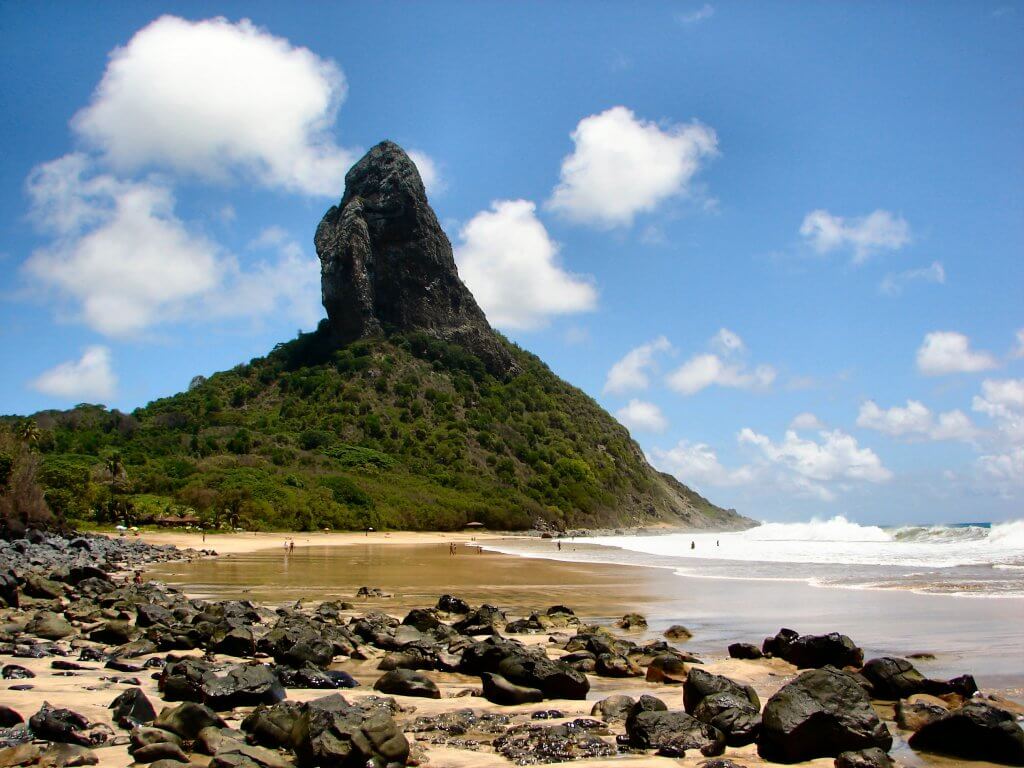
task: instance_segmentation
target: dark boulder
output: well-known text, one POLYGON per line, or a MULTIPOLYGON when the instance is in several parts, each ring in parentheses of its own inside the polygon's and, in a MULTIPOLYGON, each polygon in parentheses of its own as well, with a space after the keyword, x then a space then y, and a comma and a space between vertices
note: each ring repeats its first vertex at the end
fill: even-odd
POLYGON ((690 669, 680 657, 672 654, 661 654, 653 658, 648 666, 646 673, 647 682, 671 685, 683 684, 686 680, 690 669))
POLYGON ((25 628, 26 633, 48 640, 59 640, 75 634, 76 630, 64 617, 56 613, 45 611, 40 611, 34 615, 25 628))
POLYGON ((802 669, 819 668, 829 665, 838 668, 850 666, 859 668, 863 663, 863 651, 847 636, 835 632, 823 635, 799 635, 792 630, 783 628, 775 637, 765 639, 762 650, 764 654, 784 659, 802 669))
POLYGON ((405 765, 409 755, 409 743, 388 712, 378 708, 369 713, 357 707, 340 706, 329 709, 314 706, 315 702, 304 706, 292 729, 292 741, 299 768, 314 768, 320 766, 377 766, 405 765))
POLYGON ((54 708, 45 701, 40 710, 29 719, 29 727, 36 738, 52 741, 75 744, 82 746, 91 746, 92 742, 86 732, 90 727, 89 721, 83 716, 71 710, 62 708, 54 708))
POLYGON ((292 748, 292 731, 302 712, 303 705, 297 702, 283 701, 271 706, 261 705, 255 708, 242 722, 242 728, 256 744, 272 748, 292 748))
POLYGON ((413 670, 397 669, 388 672, 375 682, 374 689, 386 694, 437 699, 441 699, 441 694, 436 684, 424 675, 413 670))
POLYGON ((234 627, 225 632, 219 632, 214 635, 212 649, 218 653, 236 657, 252 657, 255 652, 255 640, 252 631, 245 627, 234 627))
POLYGON ((470 613, 471 608, 465 600, 446 594, 440 597, 436 606, 438 610, 448 613, 453 614, 465 615, 470 613))
POLYGON ((721 731, 725 737, 727 745, 731 747, 740 747, 754 742, 760 729, 760 717, 759 708, 752 703, 746 695, 742 696, 730 691, 723 691, 703 697, 693 712, 693 716, 721 731))
POLYGON ((489 701, 501 705, 510 706, 541 702, 544 698, 544 694, 539 689, 516 685, 510 682, 500 675, 486 672, 481 674, 483 697, 489 701))
POLYGON ((1012 714, 979 701, 973 701, 926 724, 909 739, 909 744, 913 749, 971 760, 984 760, 1009 765, 1024 765, 1024 733, 1012 714))
POLYGON ((591 716, 600 717, 606 721, 625 720, 632 708, 636 704, 636 700, 629 696, 623 695, 615 695, 605 698, 595 703, 591 711, 591 716))
POLYGON ((107 622, 101 627, 92 631, 89 635, 89 639, 95 642, 113 645, 122 645, 128 643, 132 640, 135 631, 132 625, 126 621, 113 620, 107 622))
POLYGON ((546 698, 559 699, 585 699, 590 687, 586 676, 568 665, 542 657, 519 654, 503 658, 496 668, 498 673, 514 684, 541 690, 546 698))
POLYGON ((0 672, 0 676, 4 679, 30 679, 36 677, 35 673, 25 667, 18 665, 10 664, 4 666, 0 672))
POLYGON ((619 654, 606 653, 598 656, 596 660, 595 671, 600 676, 620 678, 631 677, 638 677, 645 674, 640 667, 627 657, 619 654))
POLYGON ((835 768, 895 768, 896 764, 887 753, 876 747, 861 750, 843 752, 835 759, 835 768))
POLYGON ((7 705, 0 704, 0 728, 7 729, 19 725, 25 721, 22 715, 7 705))
POLYGON ((109 706, 112 711, 111 716, 112 720, 123 728, 133 728, 142 724, 150 723, 156 719, 156 712, 152 704, 140 688, 129 688, 116 697, 109 706))
POLYGON ((916 694, 912 698, 900 700, 896 705, 895 712, 897 725, 902 729, 913 731, 920 730, 923 726, 932 721, 940 718, 947 714, 949 708, 940 698, 929 701, 927 696, 923 698, 920 694, 916 694))
POLYGON ((766 759, 778 762, 791 763, 821 757, 835 757, 842 752, 875 747, 888 751, 892 744, 892 737, 875 712, 865 691, 851 676, 831 667, 805 672, 779 690, 765 705, 758 743, 759 754, 766 759))
POLYGON ((630 746, 644 749, 655 748, 661 755, 676 757, 684 757, 686 750, 698 750, 706 757, 718 756, 724 752, 726 744, 723 734, 714 727, 700 721, 685 712, 675 711, 642 711, 627 719, 627 734, 630 746))
POLYGON ((685 641, 692 638, 692 632, 686 627, 682 625, 672 625, 662 633, 666 639, 674 641, 685 641))
POLYGON ((221 728, 226 727, 226 723, 217 713, 207 706, 193 702, 184 702, 175 707, 164 708, 154 722, 154 727, 169 731, 187 740, 193 740, 203 728, 214 726, 221 728))
POLYGON ((646 629, 647 625, 647 621, 645 617, 638 613, 628 613, 615 622, 615 626, 628 630, 646 629))
POLYGON ((171 742, 160 742, 146 745, 139 748, 132 753, 134 762, 140 764, 153 763, 159 760, 171 760, 180 763, 188 763, 189 759, 180 746, 171 742))
POLYGON ((0 570, 0 607, 4 606, 12 608, 18 608, 20 604, 20 598, 18 589, 19 581, 14 571, 8 569, 6 570, 0 570))
POLYGON ((508 622, 504 613, 495 606, 485 604, 469 613, 461 620, 452 625, 455 630, 462 634, 470 636, 487 635, 498 635, 498 628, 506 626, 508 622))
POLYGON ((162 670, 158 682, 158 688, 166 701, 187 701, 202 702, 204 697, 203 688, 204 677, 213 672, 213 665, 201 659, 189 657, 166 664, 162 670))
POLYGON ((732 658, 747 660, 756 660, 764 657, 763 651, 755 645, 750 643, 733 643, 728 646, 728 654, 732 658))
POLYGON ((705 697, 718 693, 730 693, 738 698, 747 700, 755 710, 760 710, 760 700, 752 686, 748 685, 742 685, 724 676, 711 674, 704 670, 696 667, 691 669, 684 684, 684 707, 687 712, 694 713, 697 707, 705 697))
POLYGON ((211 672, 204 676, 201 687, 204 701, 215 711, 224 711, 243 706, 254 706, 260 704, 273 704, 284 699, 287 694, 279 679, 270 667, 260 664, 239 665, 231 669, 223 676, 218 677, 211 672))
POLYGON ((871 684, 875 698, 895 700, 922 693, 938 696, 949 694, 956 694, 968 699, 979 690, 972 676, 967 675, 947 681, 932 680, 923 675, 906 659, 895 657, 884 657, 869 660, 860 671, 871 684))

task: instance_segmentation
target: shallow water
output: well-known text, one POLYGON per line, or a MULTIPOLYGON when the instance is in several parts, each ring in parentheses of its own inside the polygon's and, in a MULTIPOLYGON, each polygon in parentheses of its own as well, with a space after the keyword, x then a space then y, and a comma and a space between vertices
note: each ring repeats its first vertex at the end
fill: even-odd
POLYGON ((728 644, 739 641, 758 643, 784 625, 805 633, 839 631, 849 635, 871 656, 930 652, 936 660, 915 662, 926 674, 945 677, 971 672, 982 685, 1020 698, 1024 693, 1024 598, 981 600, 900 590, 862 590, 813 587, 803 581, 748 579, 745 564, 736 565, 732 579, 680 577, 673 562, 657 567, 632 567, 600 561, 619 551, 590 544, 564 543, 561 553, 551 540, 512 538, 487 542, 487 546, 524 555, 510 558, 461 546, 458 557, 449 556, 446 545, 409 545, 369 544, 341 547, 299 546, 289 556, 275 550, 160 566, 150 573, 195 595, 249 598, 271 602, 297 600, 352 599, 360 585, 376 586, 394 594, 393 598, 369 603, 375 607, 395 612, 431 604, 443 593, 457 594, 473 603, 491 602, 517 616, 558 603, 568 605, 586 620, 608 622, 628 611, 644 612, 651 626, 643 637, 658 636, 671 624, 684 624, 695 633, 686 648, 710 656, 723 656, 728 644), (553 557, 572 558, 575 562, 557 562, 553 557))

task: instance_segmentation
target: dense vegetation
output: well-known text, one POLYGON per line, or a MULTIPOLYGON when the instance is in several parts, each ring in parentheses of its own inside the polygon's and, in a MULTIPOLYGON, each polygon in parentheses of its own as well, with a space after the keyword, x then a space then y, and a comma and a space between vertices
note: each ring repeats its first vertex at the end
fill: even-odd
MULTIPOLYGON (((669 480, 650 469, 626 431, 585 394, 558 379, 537 357, 513 348, 521 373, 504 382, 489 375, 479 359, 460 348, 420 333, 361 341, 336 349, 324 328, 277 347, 271 354, 206 379, 197 376, 187 392, 156 401, 128 415, 86 403, 66 412, 41 411, 29 422, 6 418, 8 441, 0 445, 0 458, 31 460, 51 512, 59 519, 133 524, 174 516, 199 517, 208 525, 238 525, 254 529, 385 528, 454 529, 473 519, 493 528, 521 529, 543 520, 558 528, 639 523, 671 516, 671 507, 650 501, 669 480), (33 432, 18 441, 17 430, 33 432)), ((723 512, 682 486, 674 485, 692 507, 716 518, 723 512)))

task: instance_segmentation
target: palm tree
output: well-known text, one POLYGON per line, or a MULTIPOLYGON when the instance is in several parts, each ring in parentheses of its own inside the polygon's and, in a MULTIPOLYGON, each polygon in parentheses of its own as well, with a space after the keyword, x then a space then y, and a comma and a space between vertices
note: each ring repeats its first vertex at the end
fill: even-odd
POLYGON ((24 418, 18 423, 17 430, 18 436, 22 441, 31 446, 38 442, 40 435, 40 431, 35 421, 30 418, 24 418))

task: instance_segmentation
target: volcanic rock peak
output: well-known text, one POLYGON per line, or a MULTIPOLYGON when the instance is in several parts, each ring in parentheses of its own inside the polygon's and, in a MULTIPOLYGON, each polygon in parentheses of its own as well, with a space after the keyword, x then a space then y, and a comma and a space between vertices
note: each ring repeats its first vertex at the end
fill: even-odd
POLYGON ((465 347, 479 357, 492 373, 504 378, 517 368, 508 348, 491 327, 471 293, 458 276, 452 247, 427 199, 425 188, 415 164, 397 144, 386 140, 374 147, 346 173, 344 197, 327 211, 316 231, 315 248, 321 261, 322 297, 332 332, 339 343, 394 333, 418 331, 465 347))

